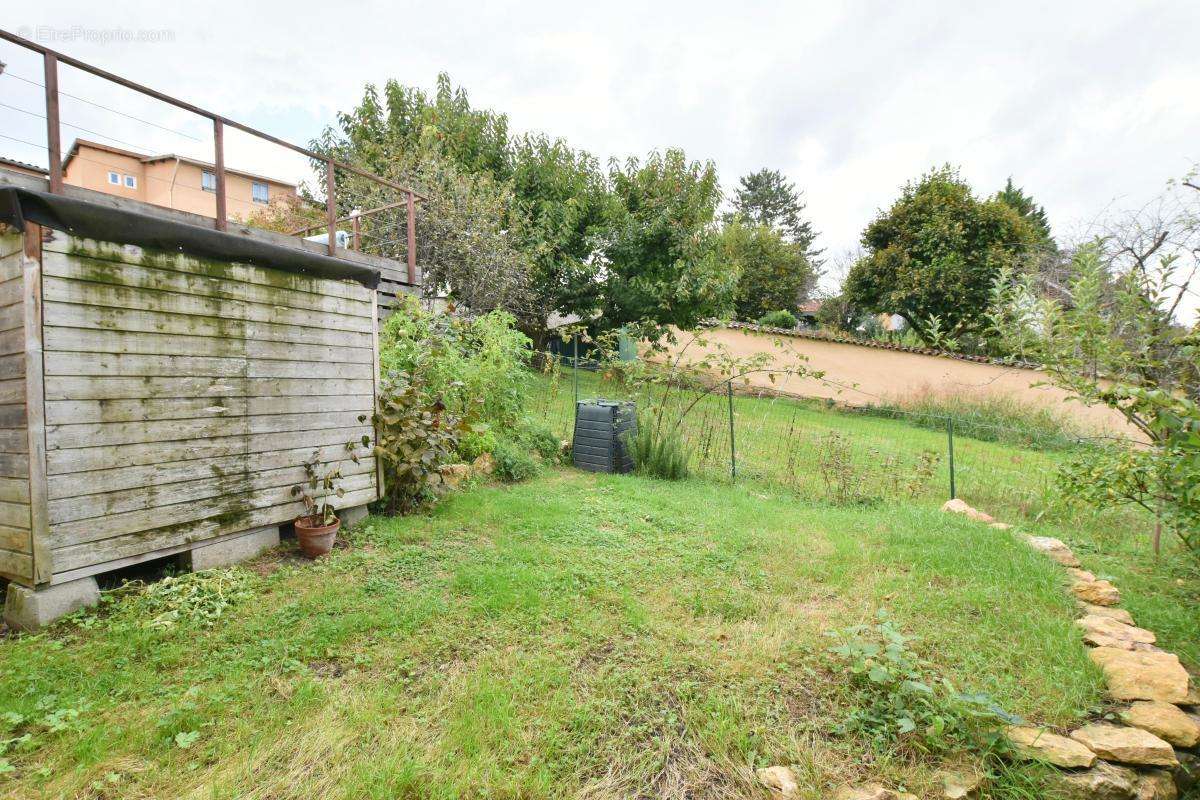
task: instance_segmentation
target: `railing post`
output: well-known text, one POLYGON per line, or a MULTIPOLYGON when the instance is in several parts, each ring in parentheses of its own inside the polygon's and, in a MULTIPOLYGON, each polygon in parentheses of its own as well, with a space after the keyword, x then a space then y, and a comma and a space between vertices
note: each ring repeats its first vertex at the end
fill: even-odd
POLYGON ((357 209, 351 213, 352 237, 352 249, 356 251, 361 251, 360 232, 360 223, 359 214, 357 209))
POLYGON ((336 193, 335 166, 332 159, 326 159, 326 192, 327 196, 326 209, 328 232, 328 252, 331 256, 336 254, 336 229, 337 223, 335 191, 336 193))
POLYGON ((227 211, 226 178, 224 155, 224 140, 223 133, 224 125, 220 119, 214 119, 215 178, 216 208, 216 229, 220 231, 227 231, 227 211))
POLYGON ((420 285, 420 276, 417 272, 415 218, 415 201, 413 192, 409 191, 406 194, 407 220, 407 262, 409 282, 414 285, 420 285))
POLYGON ((49 189, 51 193, 62 193, 63 187, 61 141, 60 131, 57 56, 47 51, 44 55, 44 80, 47 132, 47 140, 49 189))

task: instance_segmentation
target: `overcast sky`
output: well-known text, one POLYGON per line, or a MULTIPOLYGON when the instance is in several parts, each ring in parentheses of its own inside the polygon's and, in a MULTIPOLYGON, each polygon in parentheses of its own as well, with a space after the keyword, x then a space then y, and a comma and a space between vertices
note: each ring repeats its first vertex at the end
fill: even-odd
MULTIPOLYGON (((174 4, 152 3, 39 2, 11 6, 1 25, 56 49, 301 144, 360 98, 364 84, 390 79, 431 88, 439 70, 469 89, 473 104, 508 112, 513 129, 549 132, 605 159, 679 145, 693 158, 715 160, 727 190, 740 175, 764 166, 779 169, 805 191, 809 213, 829 254, 853 248, 864 225, 909 180, 944 161, 958 166, 981 195, 997 190, 1009 175, 1046 207, 1056 234, 1075 232, 1109 209, 1141 205, 1200 158, 1200 2, 963 2, 617 3, 387 3, 219 2, 174 4)), ((64 127, 64 142, 81 135, 113 144, 211 157, 207 125, 64 68, 63 91, 171 129, 163 130, 66 97, 61 118, 92 133, 64 127)), ((0 154, 45 164, 44 152, 14 139, 45 145, 44 121, 5 106, 41 112, 40 89, 18 78, 41 80, 40 62, 6 42, 0 45, 9 73, 0 80, 0 154)), ((306 164, 280 150, 254 146, 233 136, 228 166, 294 179, 305 176, 306 164)))

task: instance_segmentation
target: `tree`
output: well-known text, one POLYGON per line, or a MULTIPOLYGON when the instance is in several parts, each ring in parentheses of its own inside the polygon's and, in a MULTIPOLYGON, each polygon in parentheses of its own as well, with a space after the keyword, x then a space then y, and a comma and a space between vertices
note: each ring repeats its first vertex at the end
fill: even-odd
POLYGON ((737 317, 742 320, 756 320, 771 312, 779 311, 796 312, 808 293, 815 280, 815 272, 800 246, 785 240, 777 230, 766 225, 747 223, 735 216, 722 230, 718 240, 718 251, 722 259, 738 267, 739 275, 734 300, 737 317))
POLYGON ((1153 210, 1126 219, 1107 235, 1076 249, 1071 280, 1062 297, 1047 296, 1033 273, 1016 280, 1004 273, 995 281, 990 322, 993 330, 1016 355, 1041 363, 1050 380, 1086 404, 1104 404, 1118 411, 1144 438, 1149 447, 1114 446, 1090 450, 1067 465, 1059 477, 1067 493, 1098 505, 1137 505, 1157 517, 1195 555, 1200 556, 1200 327, 1183 327, 1176 316, 1200 268, 1200 188, 1189 175, 1153 210))
POLYGON ((504 226, 514 199, 508 183, 498 183, 487 174, 469 174, 434 159, 426 159, 408 172, 428 190, 428 199, 417 205, 417 263, 424 266, 424 288, 427 295, 445 295, 479 315, 497 310, 508 311, 525 328, 540 328, 550 310, 542 304, 544 298, 534 290, 534 266, 528 254, 518 246, 519 238, 504 226))
POLYGON ((979 201, 954 169, 946 165, 905 186, 900 197, 887 212, 882 212, 866 227, 861 240, 867 254, 850 269, 843 289, 848 302, 874 313, 899 313, 925 342, 938 338, 961 340, 964 334, 977 334, 984 331, 991 287, 1003 270, 1011 270, 1038 240, 1030 225, 1005 203, 998 200, 979 201))
POLYGON ((338 131, 328 127, 315 144, 320 152, 338 153, 349 162, 383 175, 397 159, 409 159, 418 152, 423 156, 435 155, 465 173, 474 174, 485 172, 501 182, 511 174, 507 115, 473 108, 464 87, 454 87, 447 73, 439 73, 433 94, 389 80, 385 85, 382 98, 374 85, 368 85, 358 106, 348 113, 338 112, 338 131))
POLYGON ((643 162, 636 158, 610 162, 609 182, 616 201, 612 231, 603 251, 602 285, 600 294, 601 324, 610 329, 630 323, 649 321, 659 326, 693 327, 703 318, 730 312, 738 269, 718 258, 712 228, 720 195, 713 163, 688 162, 682 150, 670 149, 662 153, 654 152, 643 162))
POLYGON ((804 255, 814 262, 822 251, 812 249, 817 235, 810 222, 802 217, 806 206, 794 184, 786 180, 779 171, 764 168, 740 178, 733 202, 734 214, 729 217, 740 215, 749 223, 768 226, 777 230, 792 243, 798 245, 804 255))
POLYGON ((997 193, 996 199, 1006 204, 1020 215, 1033 229, 1038 234, 1039 244, 1048 250, 1054 250, 1055 246, 1047 216, 1043 207, 1038 204, 1020 188, 1015 186, 1010 175, 1004 189, 997 193))
MULTIPOLYGON (((523 284, 529 296, 521 308, 505 303, 539 347, 544 337, 547 321, 552 313, 589 315, 598 303, 596 247, 606 239, 612 204, 603 170, 593 155, 570 148, 565 141, 540 135, 509 136, 507 115, 471 106, 467 92, 442 73, 433 94, 389 80, 381 94, 369 85, 359 105, 351 112, 339 114, 339 130, 326 129, 316 148, 400 182, 414 183, 434 191, 440 180, 448 179, 459 209, 478 190, 498 197, 479 201, 501 216, 494 220, 496 230, 485 234, 485 248, 499 254, 495 231, 503 232, 528 265, 523 284), (476 180, 469 191, 462 180, 476 180)), ((448 279, 453 271, 461 300, 480 295, 514 297, 511 275, 496 266, 509 258, 480 262, 476 272, 467 271, 465 262, 430 264, 429 274, 448 279), (501 283, 465 291, 467 277, 475 284, 501 283)), ((339 207, 375 208, 397 199, 360 179, 339 174, 339 207)), ((480 221, 442 213, 440 219, 456 217, 472 231, 487 227, 480 221)), ((425 238, 418 216, 418 243, 425 238)), ((418 215, 431 213, 427 203, 418 215)), ((438 233, 449 236, 444 226, 438 233)))
POLYGON ((528 330, 537 347, 541 347, 546 319, 550 313, 571 314, 587 317, 596 309, 600 295, 598 249, 605 241, 615 209, 604 175, 596 159, 586 152, 573 150, 561 139, 553 140, 541 135, 526 135, 512 140, 511 148, 514 237, 531 262, 530 290, 535 294, 534 304, 545 312, 540 325, 528 330))

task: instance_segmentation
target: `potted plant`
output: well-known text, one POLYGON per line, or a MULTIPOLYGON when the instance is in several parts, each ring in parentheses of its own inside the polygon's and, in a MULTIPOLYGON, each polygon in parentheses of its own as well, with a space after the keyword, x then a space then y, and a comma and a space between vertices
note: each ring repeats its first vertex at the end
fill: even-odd
POLYGON ((330 553, 341 524, 330 496, 343 497, 346 491, 339 485, 342 479, 340 464, 321 470, 319 449, 303 464, 307 477, 305 483, 292 486, 291 495, 302 497, 307 513, 295 519, 294 526, 297 539, 304 554, 313 559, 330 553))

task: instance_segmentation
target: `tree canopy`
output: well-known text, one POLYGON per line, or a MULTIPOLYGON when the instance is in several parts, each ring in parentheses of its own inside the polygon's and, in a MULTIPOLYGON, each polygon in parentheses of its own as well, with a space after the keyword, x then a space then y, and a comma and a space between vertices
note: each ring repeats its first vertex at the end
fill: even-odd
POLYGON ((800 250, 812 261, 821 253, 812 249, 817 235, 810 221, 804 218, 805 204, 794 183, 786 180, 778 170, 764 168, 741 177, 732 201, 734 212, 730 217, 740 216, 749 223, 768 226, 778 231, 790 242, 799 246, 800 250))
POLYGON ((1033 229, 1037 234, 1041 244, 1048 248, 1054 248, 1054 242, 1048 219, 1044 208, 1036 203, 1031 196, 1025 194, 1022 188, 1015 186, 1010 175, 1004 189, 997 193, 996 198, 1010 207, 1020 215, 1033 229))
POLYGON ((774 311, 796 312, 812 288, 816 276, 813 267, 799 245, 784 239, 780 232, 770 226, 745 222, 741 217, 735 217, 722 229, 718 243, 719 257, 736 266, 739 273, 734 299, 736 315, 741 320, 755 320, 774 311))
POLYGON ((610 238, 605 247, 601 307, 604 323, 611 328, 642 321, 689 328, 705 317, 730 311, 738 274, 736 266, 717 258, 713 225, 720 196, 715 165, 688 160, 682 150, 671 149, 661 153, 651 153, 644 161, 634 158, 610 164, 609 181, 616 203, 610 238))
POLYGON ((926 343, 940 338, 953 339, 983 330, 993 282, 1004 269, 1012 269, 1038 239, 1034 229, 1010 205, 997 199, 979 200, 954 168, 944 166, 905 186, 899 199, 885 212, 881 212, 864 230, 861 241, 868 254, 853 265, 843 286, 847 302, 875 313, 886 312, 900 314, 926 343))
MULTIPOLYGON (((433 94, 389 80, 382 93, 368 85, 357 108, 339 115, 338 129, 328 129, 316 144, 319 149, 392 178, 448 194, 448 198, 418 206, 418 252, 438 290, 447 288, 467 304, 506 308, 519 318, 524 330, 540 341, 552 314, 574 314, 591 319, 601 310, 598 326, 646 321, 659 325, 692 325, 703 316, 729 307, 732 272, 715 264, 712 225, 720 195, 714 165, 688 161, 679 149, 612 164, 606 172, 593 155, 541 134, 510 135, 506 115, 472 107, 466 92, 442 74, 433 94), (492 214, 490 221, 474 219, 472 214, 492 214)), ((377 207, 390 200, 361 178, 339 176, 339 201, 346 209, 377 207)))

